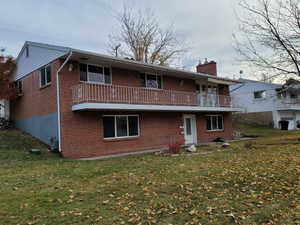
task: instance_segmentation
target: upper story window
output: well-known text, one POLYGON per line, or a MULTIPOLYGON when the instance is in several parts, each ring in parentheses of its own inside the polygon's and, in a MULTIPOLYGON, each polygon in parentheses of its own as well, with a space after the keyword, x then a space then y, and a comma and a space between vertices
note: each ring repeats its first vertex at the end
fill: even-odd
POLYGON ((24 91, 23 90, 22 80, 19 80, 14 82, 14 86, 17 90, 17 93, 20 94, 24 91))
POLYGON ((280 99, 286 98, 286 91, 279 90, 275 93, 277 94, 277 98, 280 99))
POLYGON ((29 47, 28 44, 25 48, 25 55, 27 59, 29 56, 29 47))
POLYGON ((297 94, 293 93, 290 93, 290 98, 293 99, 297 99, 298 98, 297 94))
POLYGON ((210 85, 205 84, 199 85, 199 83, 196 87, 197 92, 204 95, 208 94, 213 95, 217 95, 218 93, 218 87, 217 85, 209 84, 210 85))
POLYGON ((258 91, 254 92, 254 99, 265 99, 266 97, 266 91, 264 90, 262 91, 258 91))
POLYGON ((43 87, 51 84, 51 65, 47 65, 49 66, 46 66, 40 69, 40 86, 43 87))
POLYGON ((206 120, 207 128, 208 131, 219 131, 224 129, 224 127, 223 116, 221 115, 208 115, 206 120))
POLYGON ((93 83, 107 84, 111 84, 111 68, 102 66, 85 64, 80 64, 80 81, 83 81, 93 83))
POLYGON ((159 75, 143 73, 140 74, 141 79, 141 83, 142 87, 150 88, 155 89, 162 89, 162 77, 159 75))

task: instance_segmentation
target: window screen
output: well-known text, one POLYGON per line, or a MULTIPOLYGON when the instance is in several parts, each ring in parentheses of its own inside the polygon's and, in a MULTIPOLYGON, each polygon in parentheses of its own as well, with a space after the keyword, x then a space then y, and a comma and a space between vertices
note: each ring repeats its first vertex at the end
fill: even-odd
POLYGON ((51 65, 47 65, 49 66, 44 67, 41 69, 40 70, 40 86, 42 87, 47 85, 51 83, 51 65))
POLYGON ((115 115, 117 116, 105 116, 104 115, 103 120, 104 138, 109 138, 130 137, 134 137, 139 135, 139 125, 138 116, 133 115, 125 116, 119 115, 115 115))
POLYGON ((207 130, 213 131, 216 130, 222 130, 224 129, 223 116, 221 115, 211 115, 207 116, 206 120, 207 130))
POLYGON ((84 81, 96 83, 105 84, 111 84, 111 69, 110 67, 106 67, 94 65, 80 64, 80 81, 84 81))
POLYGON ((111 138, 115 137, 115 117, 111 116, 113 117, 103 117, 103 121, 104 133, 104 138, 111 138))

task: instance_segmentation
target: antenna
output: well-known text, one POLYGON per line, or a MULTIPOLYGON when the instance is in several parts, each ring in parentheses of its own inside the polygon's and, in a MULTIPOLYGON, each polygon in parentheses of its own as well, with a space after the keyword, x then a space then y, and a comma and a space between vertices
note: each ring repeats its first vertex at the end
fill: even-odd
POLYGON ((242 76, 244 72, 243 70, 240 70, 239 75, 240 73, 240 79, 242 79, 242 76))
POLYGON ((1 56, 3 56, 3 52, 4 53, 6 49, 2 47, 0 47, 1 56))
POLYGON ((118 57, 118 50, 121 46, 121 44, 117 44, 119 45, 116 45, 114 49, 115 53, 115 57, 118 57))

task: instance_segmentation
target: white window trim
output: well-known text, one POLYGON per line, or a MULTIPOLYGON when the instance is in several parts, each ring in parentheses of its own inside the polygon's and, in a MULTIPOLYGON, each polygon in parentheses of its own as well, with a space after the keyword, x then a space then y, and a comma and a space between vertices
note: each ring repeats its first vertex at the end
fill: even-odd
POLYGON ((40 88, 46 87, 50 85, 51 85, 52 79, 52 71, 51 64, 49 64, 39 69, 39 74, 40 84, 40 88), (45 83, 43 86, 41 77, 42 75, 41 70, 45 70, 47 70, 45 69, 49 67, 50 67, 50 73, 51 81, 49 82, 47 82, 47 75, 46 71, 45 72, 45 77, 46 75, 45 79, 45 83))
MULTIPOLYGON (((206 117, 221 117, 222 119, 222 125, 223 129, 213 129, 211 130, 205 129, 209 132, 220 131, 224 131, 224 116, 221 114, 214 114, 212 115, 206 115, 206 117)), ((211 119, 211 129, 213 127, 213 123, 211 119)), ((218 123, 218 119, 217 118, 217 123, 218 123)), ((218 125, 220 124, 216 124, 218 125)))
MULTIPOLYGON (((110 137, 106 138, 104 137, 104 139, 107 140, 122 139, 135 138, 140 137, 140 122, 139 115, 135 114, 131 114, 133 115, 104 115, 101 117, 114 117, 114 127, 115 125, 114 129, 115 137, 110 137), (137 117, 138 129, 138 135, 132 136, 126 136, 118 137, 117 134, 117 123, 116 118, 119 117, 127 117, 127 134, 129 134, 129 124, 128 117, 137 117)), ((104 135, 103 133, 103 137, 104 135)))
POLYGON ((157 90, 162 90, 163 88, 163 76, 159 74, 155 73, 157 74, 153 73, 144 73, 145 75, 145 87, 142 87, 146 89, 157 90), (148 75, 152 76, 156 76, 156 81, 158 80, 157 77, 160 76, 161 80, 161 88, 159 88, 147 87, 147 77, 148 75))
MULTIPOLYGON (((86 67, 87 71, 87 81, 84 81, 80 80, 80 82, 82 82, 92 84, 97 84, 108 85, 112 85, 112 69, 111 65, 94 64, 89 63, 79 62, 79 64, 85 64, 87 68, 86 67), (89 81, 89 74, 88 67, 89 65, 92 66, 102 67, 102 69, 104 77, 104 82, 101 82, 89 81), (105 83, 105 78, 104 69, 105 67, 110 69, 110 83, 105 83)), ((80 66, 79 68, 79 79, 80 77, 80 66)))

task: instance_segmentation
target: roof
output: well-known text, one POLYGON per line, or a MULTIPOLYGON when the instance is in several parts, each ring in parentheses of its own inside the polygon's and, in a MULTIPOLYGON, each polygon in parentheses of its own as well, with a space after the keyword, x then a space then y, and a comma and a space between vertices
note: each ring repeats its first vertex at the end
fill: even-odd
POLYGON ((277 88, 277 87, 281 87, 283 85, 279 84, 271 83, 261 81, 246 79, 240 78, 239 81, 241 81, 243 83, 250 83, 248 82, 254 83, 258 83, 270 86, 277 88))
POLYGON ((22 52, 24 48, 28 45, 32 45, 37 46, 43 48, 52 49, 66 53, 61 57, 65 57, 72 52, 72 59, 78 59, 83 56, 85 56, 99 60, 100 59, 108 63, 112 64, 116 66, 122 66, 127 68, 138 69, 143 69, 163 72, 167 72, 175 76, 183 78, 194 79, 207 78, 213 80, 217 80, 227 82, 230 84, 237 84, 243 82, 235 80, 229 78, 219 77, 203 73, 196 73, 196 72, 173 68, 168 66, 164 66, 146 63, 123 58, 119 57, 115 57, 97 53, 89 51, 82 50, 74 48, 54 45, 28 41, 26 41, 20 53, 22 52))

